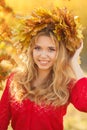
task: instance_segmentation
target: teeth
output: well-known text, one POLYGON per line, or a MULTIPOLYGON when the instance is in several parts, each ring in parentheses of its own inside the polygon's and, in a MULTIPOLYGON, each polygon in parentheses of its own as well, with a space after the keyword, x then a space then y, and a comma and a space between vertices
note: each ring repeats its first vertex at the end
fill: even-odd
POLYGON ((48 63, 48 61, 40 61, 40 63, 44 64, 48 63))

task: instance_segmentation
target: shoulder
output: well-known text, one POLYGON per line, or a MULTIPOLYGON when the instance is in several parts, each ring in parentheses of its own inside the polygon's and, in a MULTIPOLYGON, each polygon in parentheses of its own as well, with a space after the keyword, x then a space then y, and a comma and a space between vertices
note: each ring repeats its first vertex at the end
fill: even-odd
POLYGON ((76 81, 75 85, 82 85, 87 84, 87 77, 84 77, 76 81))
POLYGON ((1 98, 1 102, 3 102, 5 100, 9 100, 10 96, 10 85, 14 75, 14 73, 11 73, 7 78, 6 85, 3 91, 1 98))
POLYGON ((70 82, 68 87, 70 91, 71 91, 77 87, 77 88, 81 86, 87 85, 87 77, 82 77, 84 78, 80 78, 79 80, 72 79, 70 82))
POLYGON ((87 93, 87 77, 84 77, 74 82, 73 85, 69 86, 70 95, 72 98, 79 97, 81 98, 81 96, 84 97, 87 93))
POLYGON ((9 92, 11 84, 12 81, 15 73, 11 73, 11 75, 10 73, 6 80, 6 84, 4 90, 4 91, 8 91, 9 92))
POLYGON ((84 77, 76 81, 74 87, 73 87, 73 91, 80 92, 82 93, 83 90, 85 94, 85 91, 87 91, 87 77, 84 77), (75 89, 77 89, 75 90, 75 89), (77 91, 76 90, 77 90, 77 91))
POLYGON ((11 73, 7 78, 7 84, 10 84, 15 74, 15 72, 11 73))

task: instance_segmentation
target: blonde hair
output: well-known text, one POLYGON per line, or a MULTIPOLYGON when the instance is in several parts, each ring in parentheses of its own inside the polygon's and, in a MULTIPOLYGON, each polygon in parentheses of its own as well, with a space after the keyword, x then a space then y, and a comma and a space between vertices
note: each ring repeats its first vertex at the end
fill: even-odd
POLYGON ((64 43, 58 41, 55 35, 50 31, 44 30, 40 32, 37 35, 32 38, 30 43, 29 46, 27 53, 26 53, 28 61, 26 65, 24 70, 21 72, 16 72, 14 75, 13 80, 11 84, 10 90, 12 97, 14 97, 15 100, 20 102, 25 99, 28 98, 31 100, 35 101, 35 103, 40 104, 43 102, 47 105, 59 106, 64 104, 67 103, 67 102, 69 98, 69 93, 68 86, 71 80, 74 76, 73 70, 72 69, 69 63, 70 61, 71 56, 69 54, 68 56, 68 51, 65 46, 64 43), (32 53, 35 43, 38 39, 39 36, 41 36, 43 35, 47 36, 51 38, 55 44, 57 48, 57 53, 56 62, 55 62, 51 71, 48 77, 44 83, 41 86, 34 88, 31 86, 31 82, 37 77, 37 67, 34 63, 32 55, 32 53))

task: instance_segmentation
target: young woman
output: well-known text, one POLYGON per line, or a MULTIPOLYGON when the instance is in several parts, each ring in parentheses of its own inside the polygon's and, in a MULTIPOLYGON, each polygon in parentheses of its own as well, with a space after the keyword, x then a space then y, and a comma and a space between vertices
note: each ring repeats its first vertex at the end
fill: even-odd
MULTIPOLYGON (((63 117, 66 113, 68 104, 71 103, 79 110, 82 111, 87 112, 87 79, 84 75, 83 72, 78 63, 78 57, 80 53, 83 46, 82 37, 79 37, 77 33, 77 26, 74 17, 65 10, 58 9, 58 10, 51 14, 42 10, 36 11, 32 16, 34 17, 24 21, 30 22, 26 25, 28 34, 25 39, 30 39, 28 47, 26 54, 27 60, 25 64, 25 68, 21 71, 16 71, 10 75, 7 81, 6 87, 2 96, 0 103, 0 130, 7 130, 8 124, 11 119, 11 125, 14 130, 63 130, 63 117), (37 26, 41 29, 35 29, 37 26), (32 27, 32 31, 28 30, 32 27), (34 21, 34 18, 37 18, 36 21, 34 21)), ((20 32, 21 34, 25 32, 20 32)))

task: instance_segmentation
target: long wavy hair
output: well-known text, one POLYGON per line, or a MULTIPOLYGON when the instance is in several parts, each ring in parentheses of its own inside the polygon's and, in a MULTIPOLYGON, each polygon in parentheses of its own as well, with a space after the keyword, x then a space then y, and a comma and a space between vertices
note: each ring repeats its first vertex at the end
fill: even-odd
POLYGON ((45 103, 43 104, 49 105, 58 106, 66 104, 69 98, 69 91, 68 87, 70 82, 71 82, 72 78, 76 77, 75 76, 71 66, 70 65, 70 60, 71 56, 69 55, 68 51, 65 47, 64 43, 58 41, 56 37, 53 33, 54 32, 48 31, 42 31, 37 34, 37 35, 32 38, 30 44, 29 42, 29 47, 26 54, 27 58, 27 62, 24 66, 24 69, 21 71, 17 71, 14 75, 11 85, 10 90, 12 96, 16 101, 20 102, 26 99, 27 99, 31 100, 40 105, 43 101, 45 103), (37 67, 35 63, 34 62, 32 52, 36 42, 37 42, 38 38, 38 37, 43 36, 41 35, 47 36, 51 38, 55 44, 57 48, 57 53, 56 60, 48 77, 41 85, 37 87, 33 87, 31 83, 37 78, 38 74, 37 67))

